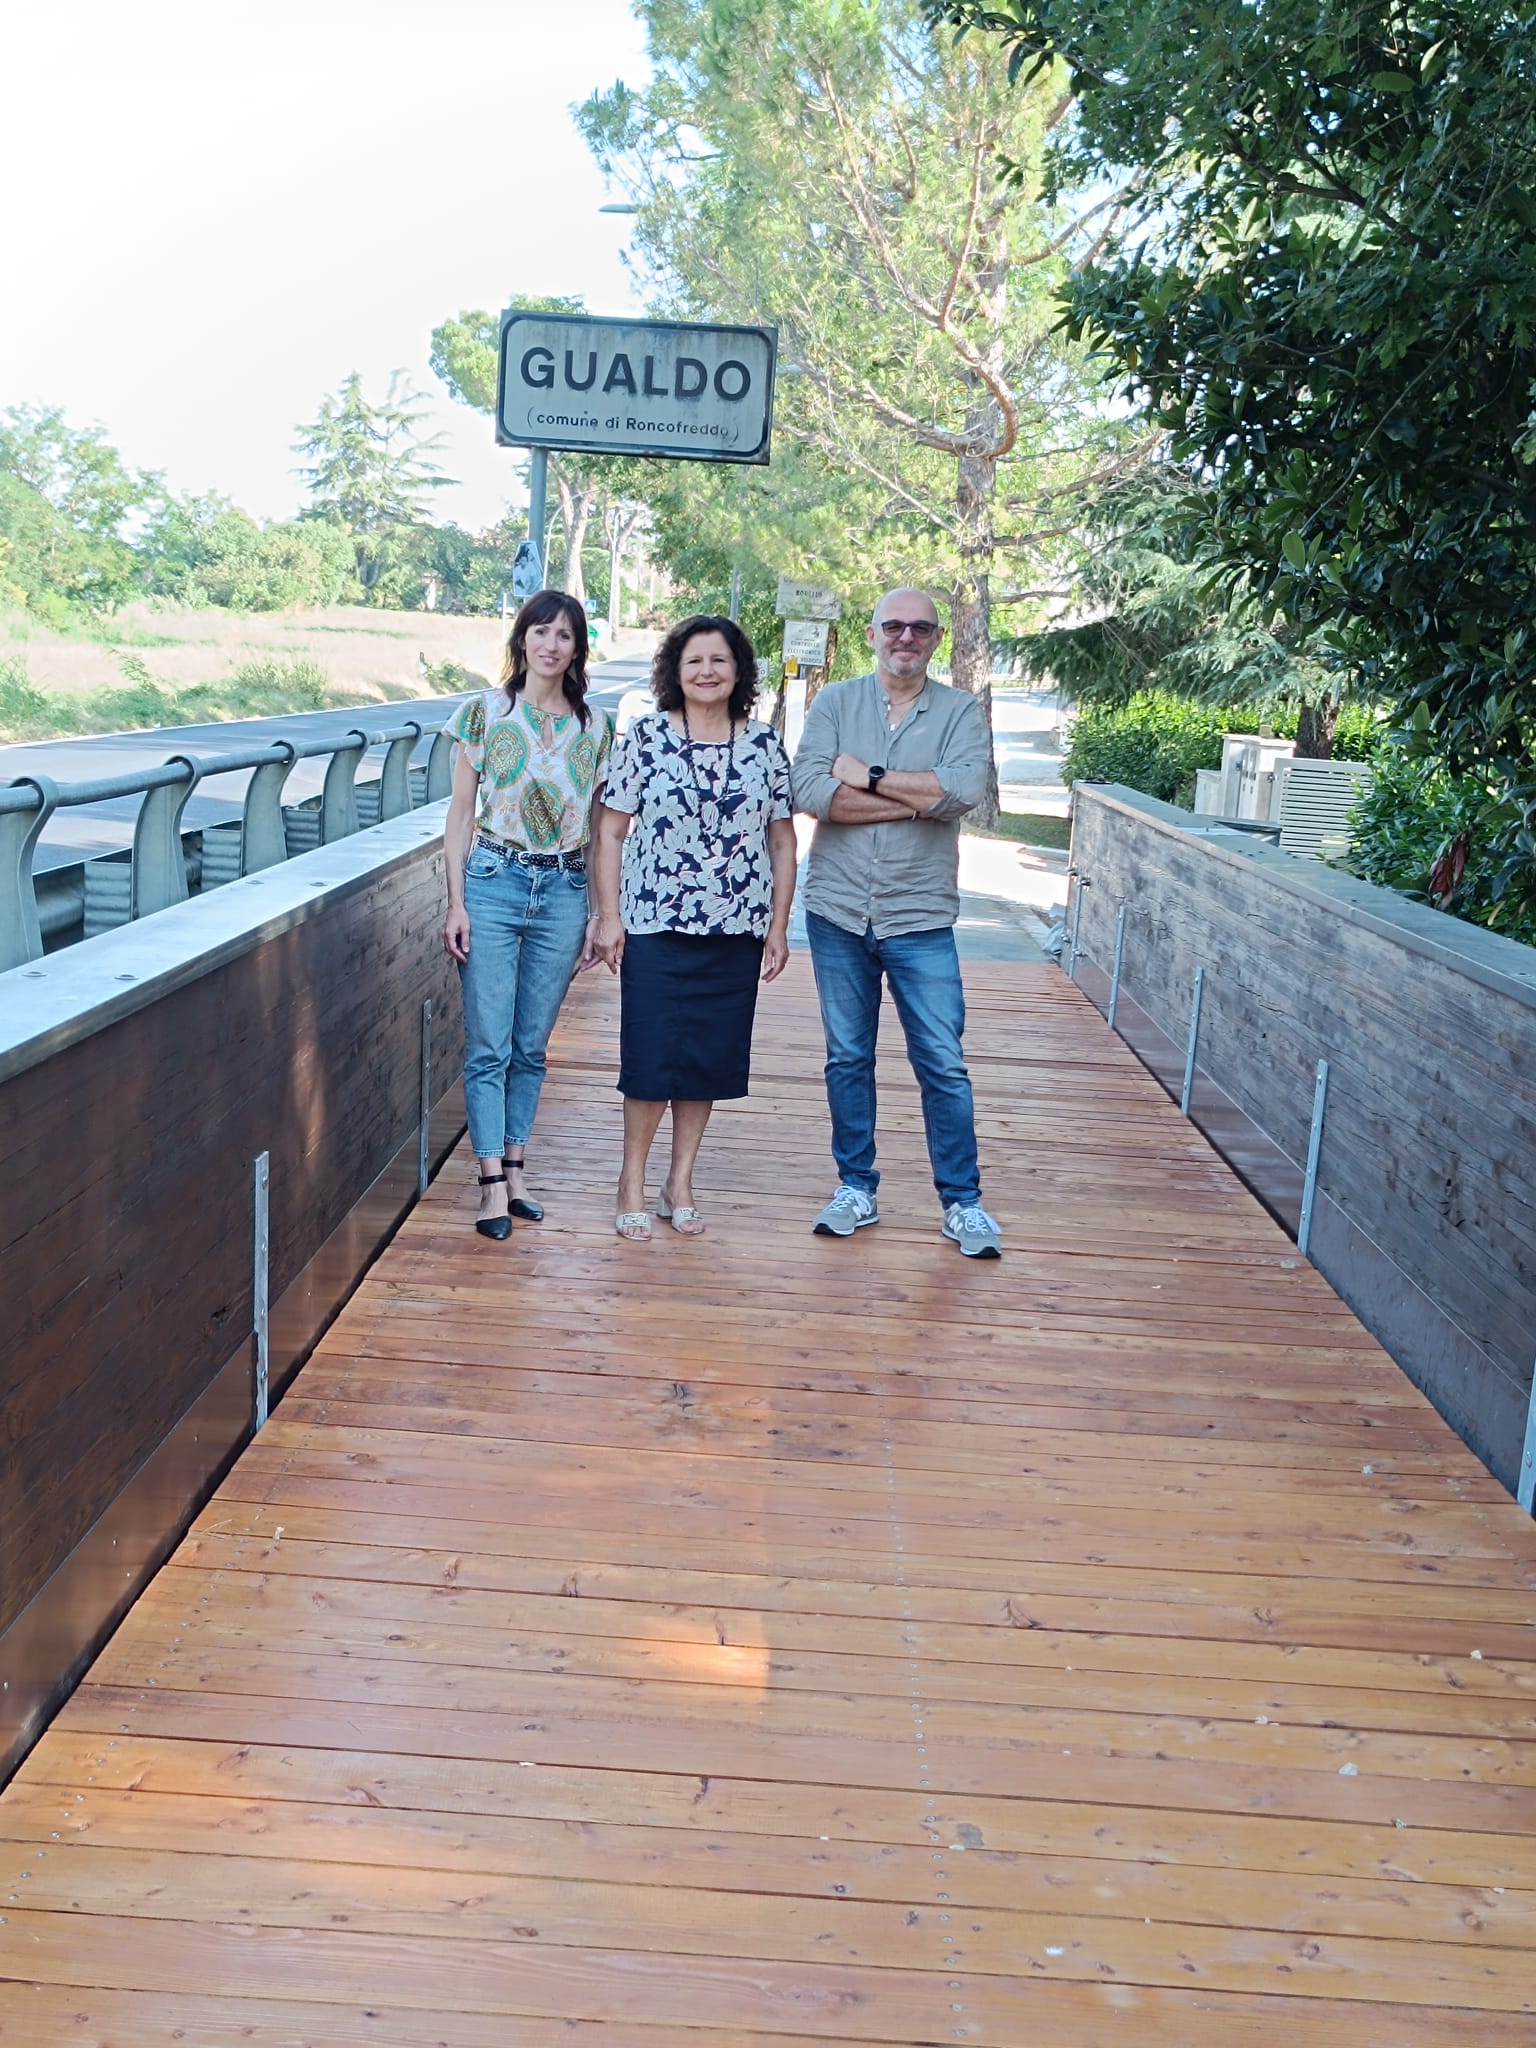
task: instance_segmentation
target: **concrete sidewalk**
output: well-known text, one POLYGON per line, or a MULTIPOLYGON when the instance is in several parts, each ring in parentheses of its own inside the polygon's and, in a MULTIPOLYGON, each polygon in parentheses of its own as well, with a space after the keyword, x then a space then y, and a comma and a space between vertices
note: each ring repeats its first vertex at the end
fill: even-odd
MULTIPOLYGON (((960 848, 961 909, 955 932, 961 960, 1039 964, 1047 958, 1039 944, 1052 908, 1065 904, 1067 856, 1032 852, 1014 842, 961 833, 960 848)), ((800 951, 806 947, 802 894, 798 890, 790 931, 791 946, 800 951)), ((805 851, 811 834, 809 820, 796 821, 801 847, 800 887, 803 891, 805 851)))

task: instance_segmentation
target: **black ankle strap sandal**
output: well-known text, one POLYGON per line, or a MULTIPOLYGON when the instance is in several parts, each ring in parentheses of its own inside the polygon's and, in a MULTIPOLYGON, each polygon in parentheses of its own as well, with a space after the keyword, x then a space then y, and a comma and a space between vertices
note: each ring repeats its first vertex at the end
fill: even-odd
MULTIPOLYGON (((495 1241, 503 1241, 510 1237, 512 1230, 511 1214, 499 1217, 476 1219, 475 1228, 478 1233, 495 1241)), ((478 1182, 481 1187, 498 1184, 506 1184, 508 1175, 504 1172, 488 1176, 478 1175, 478 1182)))
MULTIPOLYGON (((541 1204, 523 1197, 511 1199, 509 1204, 510 1214, 518 1219, 533 1222, 542 1221, 545 1213, 541 1204)), ((509 1172, 514 1168, 522 1169, 525 1162, 525 1155, 516 1159, 503 1158, 502 1165, 509 1172)))

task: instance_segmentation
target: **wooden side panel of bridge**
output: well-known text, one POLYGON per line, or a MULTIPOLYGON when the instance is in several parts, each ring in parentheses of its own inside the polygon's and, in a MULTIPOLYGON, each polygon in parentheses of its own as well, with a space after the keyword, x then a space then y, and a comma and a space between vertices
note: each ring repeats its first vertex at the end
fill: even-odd
POLYGON ((1007 1231, 1004 1261, 968 1264, 938 1239, 914 1093, 893 1045, 883 1079, 883 1224, 847 1243, 813 1239, 806 1226, 830 1185, 813 990, 801 961, 763 1001, 756 1094, 718 1113, 701 1177, 711 1234, 627 1247, 611 1234, 618 1133, 612 986, 584 981, 568 1010, 536 1146, 549 1221, 498 1247, 476 1237, 467 1162, 444 1174, 0 1802, 0 2037, 28 2048, 556 2048, 753 2048, 969 2042, 996 2048, 1529 2048, 1536 2035, 1536 1534, 1056 969, 968 969, 987 1192, 1007 1231))

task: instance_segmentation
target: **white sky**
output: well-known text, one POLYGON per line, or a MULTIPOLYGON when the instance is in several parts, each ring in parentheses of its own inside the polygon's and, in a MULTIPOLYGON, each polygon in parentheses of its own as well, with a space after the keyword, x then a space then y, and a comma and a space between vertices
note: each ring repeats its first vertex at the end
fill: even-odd
POLYGON ((74 425, 100 424, 133 467, 163 470, 176 490, 220 490, 260 517, 290 516, 303 496, 292 470, 294 429, 355 368, 374 397, 397 367, 428 395, 448 441, 439 463, 462 485, 435 493, 436 515, 476 528, 492 523, 513 491, 511 452, 493 448, 490 420, 452 403, 427 368, 431 327, 466 307, 499 308, 511 290, 581 294, 595 313, 623 314, 635 304, 621 256, 631 222, 596 211, 609 198, 568 111, 593 90, 645 77, 642 33, 621 0, 209 0, 12 0, 0 8, 0 189, 9 195, 0 261, 0 409, 19 403, 61 404, 74 425))

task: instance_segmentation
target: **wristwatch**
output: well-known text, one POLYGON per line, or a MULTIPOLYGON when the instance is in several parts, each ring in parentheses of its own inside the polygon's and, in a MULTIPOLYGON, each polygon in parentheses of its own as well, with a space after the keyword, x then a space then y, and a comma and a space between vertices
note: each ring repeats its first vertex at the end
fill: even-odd
POLYGON ((887 772, 885 766, 871 766, 868 772, 867 792, 879 794, 879 785, 887 772))

